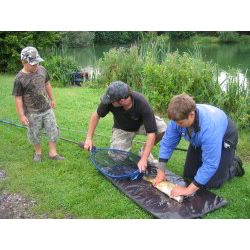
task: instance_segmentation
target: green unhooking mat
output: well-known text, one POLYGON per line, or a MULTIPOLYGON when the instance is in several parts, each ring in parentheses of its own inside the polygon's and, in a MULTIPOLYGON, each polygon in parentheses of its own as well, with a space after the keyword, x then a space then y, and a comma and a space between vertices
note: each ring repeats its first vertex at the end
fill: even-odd
MULTIPOLYGON (((152 186, 152 184, 142 179, 136 180, 131 180, 127 179, 123 180, 116 180, 109 177, 105 176, 115 186, 123 193, 131 199, 143 209, 151 214, 156 218, 165 219, 183 219, 200 218, 206 214, 227 204, 226 200, 207 190, 203 189, 198 190, 193 196, 185 198, 182 203, 180 203, 170 198, 165 194, 161 192, 152 186)), ((168 170, 166 170, 166 174, 170 182, 181 185, 189 183, 185 181, 184 182, 183 178, 176 175, 168 170)), ((156 171, 151 168, 152 169, 148 171, 156 171)))

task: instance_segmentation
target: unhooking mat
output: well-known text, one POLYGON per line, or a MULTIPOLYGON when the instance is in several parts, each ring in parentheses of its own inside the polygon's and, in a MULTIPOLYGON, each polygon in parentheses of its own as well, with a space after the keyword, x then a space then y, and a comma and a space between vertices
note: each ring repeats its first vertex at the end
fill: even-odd
MULTIPOLYGON (((157 218, 164 219, 183 219, 200 218, 206 214, 227 204, 226 200, 205 189, 200 189, 192 196, 186 197, 181 204, 170 198, 165 194, 161 192, 152 186, 152 184, 142 179, 136 180, 116 180, 109 177, 105 176, 115 186, 122 192, 131 199, 142 208, 157 218)), ((173 183, 181 185, 186 184, 187 186, 188 182, 187 181, 168 170, 166 170, 166 174, 169 181, 173 183)), ((149 167, 149 172, 155 172, 154 167, 149 167)))

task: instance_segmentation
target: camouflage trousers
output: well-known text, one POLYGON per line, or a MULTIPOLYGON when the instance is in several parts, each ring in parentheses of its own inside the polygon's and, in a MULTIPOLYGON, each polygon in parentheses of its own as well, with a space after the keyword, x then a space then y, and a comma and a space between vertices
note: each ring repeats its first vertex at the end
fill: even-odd
MULTIPOLYGON (((116 149, 127 151, 130 151, 132 146, 132 142, 135 136, 138 135, 147 135, 144 125, 141 125, 138 131, 133 132, 129 132, 121 129, 113 128, 112 132, 111 145, 110 147, 116 149)), ((164 120, 157 116, 155 116, 156 123, 157 129, 157 135, 165 132, 167 126, 164 120)))
POLYGON ((40 114, 36 114, 32 113, 27 115, 29 121, 28 130, 28 137, 29 141, 33 144, 40 144, 41 140, 41 133, 43 128, 47 136, 49 141, 56 142, 58 138, 59 134, 59 132, 56 123, 56 118, 54 113, 52 109, 49 109, 49 110, 45 112, 40 114))

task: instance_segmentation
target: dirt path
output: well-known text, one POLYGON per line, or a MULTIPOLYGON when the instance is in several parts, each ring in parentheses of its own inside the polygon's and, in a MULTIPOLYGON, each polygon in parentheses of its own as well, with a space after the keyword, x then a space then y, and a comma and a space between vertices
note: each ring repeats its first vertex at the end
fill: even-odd
POLYGON ((4 193, 0 195, 0 219, 13 219, 34 218, 30 212, 31 208, 35 203, 35 201, 28 200, 28 199, 17 193, 12 194, 10 193, 4 193))
MULTIPOLYGON (((0 219, 14 219, 27 218, 31 218, 33 217, 30 211, 32 207, 35 203, 35 201, 29 200, 21 195, 21 194, 16 193, 12 193, 2 192, 4 193, 0 193, 0 219)), ((6 177, 6 173, 4 170, 0 170, 0 182, 4 181, 6 177)))

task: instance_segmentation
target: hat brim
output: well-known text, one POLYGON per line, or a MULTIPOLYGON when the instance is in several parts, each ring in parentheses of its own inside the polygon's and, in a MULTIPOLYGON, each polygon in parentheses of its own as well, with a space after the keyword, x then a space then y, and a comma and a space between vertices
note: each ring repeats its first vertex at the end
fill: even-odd
POLYGON ((110 103, 110 99, 105 93, 101 98, 101 102, 104 104, 110 104, 111 102, 110 103))
POLYGON ((28 63, 31 65, 35 65, 39 63, 45 61, 40 57, 38 57, 33 60, 31 60, 33 61, 28 63))

